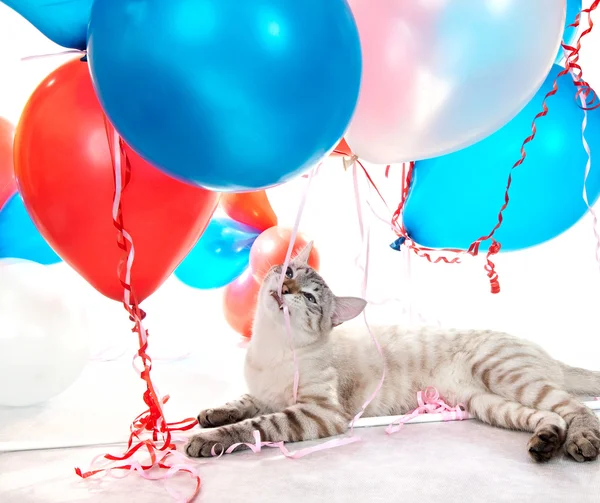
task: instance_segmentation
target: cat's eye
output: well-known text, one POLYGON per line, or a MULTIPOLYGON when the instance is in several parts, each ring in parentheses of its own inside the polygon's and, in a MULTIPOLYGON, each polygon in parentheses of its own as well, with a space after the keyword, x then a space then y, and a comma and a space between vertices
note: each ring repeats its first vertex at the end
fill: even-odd
POLYGON ((291 268, 289 266, 286 270, 286 274, 285 274, 288 279, 291 279, 293 276, 293 272, 291 268))
POLYGON ((302 292, 304 296, 308 301, 312 303, 316 303, 316 299, 313 294, 312 294, 308 292, 302 292))

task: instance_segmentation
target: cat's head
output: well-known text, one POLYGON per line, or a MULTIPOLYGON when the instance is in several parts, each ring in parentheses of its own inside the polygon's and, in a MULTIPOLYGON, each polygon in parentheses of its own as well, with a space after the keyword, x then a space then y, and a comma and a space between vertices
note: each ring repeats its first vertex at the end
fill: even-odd
MULTIPOLYGON (((281 265, 272 267, 267 274, 260 289, 255 320, 260 325, 262 320, 285 331, 285 321, 283 309, 284 303, 288 306, 291 326, 294 333, 294 340, 297 345, 310 344, 329 334, 333 328, 359 315, 365 309, 366 301, 355 297, 336 297, 318 272, 308 265, 308 260, 312 247, 312 241, 291 261, 285 272, 281 265), (279 283, 283 271, 285 278, 281 298, 278 293, 279 283)), ((261 326, 254 326, 260 330, 261 326)))

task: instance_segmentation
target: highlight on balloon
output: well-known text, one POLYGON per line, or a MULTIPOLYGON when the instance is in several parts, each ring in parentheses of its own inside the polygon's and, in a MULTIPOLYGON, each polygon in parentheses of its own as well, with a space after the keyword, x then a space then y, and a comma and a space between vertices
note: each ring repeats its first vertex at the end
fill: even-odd
POLYGON ((144 489, 146 501, 304 500, 309 479, 313 496, 344 501, 389 500, 400 477, 408 500, 439 495, 429 485, 413 492, 415 472, 396 468, 409 465, 443 482, 442 473, 453 473, 456 456, 435 458, 440 470, 414 452, 472 452, 456 480, 460 501, 477 476, 486 501, 501 493, 518 502, 524 495, 480 473, 506 473, 511 480, 524 480, 542 500, 592 500, 592 489, 575 482, 598 476, 571 462, 550 465, 566 486, 557 490, 539 482, 540 464, 563 457, 593 463, 600 454, 600 383, 596 339, 600 237, 597 209, 600 175, 593 152, 600 147, 600 102, 593 88, 600 64, 600 34, 594 23, 600 0, 302 0, 65 0, 0 0, 0 64, 5 68, 0 83, 0 427, 0 451, 8 455, 0 492, 24 501, 49 479, 45 471, 68 465, 68 474, 51 491, 70 501, 96 497, 117 501, 134 498, 134 477, 161 482, 144 489), (261 483, 259 492, 247 488, 287 470, 292 458, 301 484, 261 483), (393 460, 395 480, 383 477, 379 486, 356 484, 357 474, 375 481, 387 460, 393 460), (421 437, 405 424, 445 422, 454 435, 431 426, 421 437), (336 479, 340 492, 332 493, 326 480, 336 479), (529 433, 527 444, 511 429, 529 433))

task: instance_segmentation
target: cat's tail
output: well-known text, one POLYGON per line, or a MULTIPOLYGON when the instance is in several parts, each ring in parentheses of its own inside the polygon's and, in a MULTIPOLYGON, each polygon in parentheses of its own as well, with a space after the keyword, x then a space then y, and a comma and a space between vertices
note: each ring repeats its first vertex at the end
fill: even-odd
POLYGON ((596 371, 592 371, 580 368, 572 367, 563 363, 560 364, 563 370, 566 390, 571 393, 577 395, 596 396, 600 396, 600 372, 596 371))

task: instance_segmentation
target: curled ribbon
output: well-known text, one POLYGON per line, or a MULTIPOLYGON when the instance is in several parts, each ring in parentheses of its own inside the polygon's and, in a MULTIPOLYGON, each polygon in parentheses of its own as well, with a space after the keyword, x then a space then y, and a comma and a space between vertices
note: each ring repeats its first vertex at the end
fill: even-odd
POLYGON ((440 396, 438 390, 434 387, 428 387, 423 391, 419 391, 417 394, 418 407, 409 414, 403 416, 387 426, 385 432, 389 435, 396 433, 408 422, 420 415, 425 414, 442 414, 443 421, 450 421, 468 419, 469 415, 466 411, 464 404, 458 404, 454 407, 449 406, 440 396))
POLYGON ((105 118, 105 125, 111 153, 115 186, 112 212, 113 222, 117 232, 117 244, 123 252, 123 257, 117 267, 117 274, 123 289, 123 305, 134 324, 133 332, 137 334, 139 347, 131 363, 147 387, 142 397, 148 409, 136 417, 132 423, 126 452, 119 456, 108 454, 99 456, 110 462, 127 461, 141 450, 146 450, 150 460, 145 464, 133 461, 123 465, 108 468, 92 469, 84 473, 80 468, 75 468, 75 474, 85 479, 102 472, 112 473, 113 470, 124 470, 124 476, 134 472, 148 479, 166 481, 179 472, 187 472, 197 481, 194 490, 190 497, 184 498, 177 494, 167 485, 167 490, 179 501, 192 502, 198 494, 201 481, 194 467, 187 458, 176 465, 168 463, 167 459, 179 457, 174 444, 173 432, 189 430, 197 424, 197 419, 190 418, 174 423, 168 423, 165 418, 163 408, 170 397, 160 397, 151 377, 152 361, 147 353, 148 343, 148 333, 143 324, 145 314, 140 308, 131 285, 131 273, 135 255, 133 239, 124 227, 121 200, 124 192, 131 178, 131 166, 123 146, 122 140, 105 118), (151 433, 151 439, 141 440, 141 436, 146 432, 151 433), (148 474, 153 468, 164 472, 154 475, 148 474))
MULTIPOLYGON (((389 435, 398 432, 404 424, 422 414, 441 414, 443 421, 452 421, 469 419, 469 415, 462 403, 451 408, 440 396, 436 388, 428 387, 423 391, 418 391, 417 396, 418 407, 410 413, 396 420, 386 428, 385 432, 389 435)), ((313 453, 355 443, 361 441, 360 437, 353 435, 339 438, 335 438, 320 444, 291 452, 286 447, 284 442, 262 442, 259 430, 253 430, 254 443, 236 443, 225 449, 218 443, 211 448, 211 455, 218 459, 224 454, 230 454, 242 446, 249 448, 254 454, 260 453, 263 447, 272 448, 278 448, 287 459, 298 459, 313 453), (217 452, 218 447, 222 448, 217 452)), ((368 401, 352 423, 361 415, 369 402, 368 401)))
POLYGON ((285 457, 289 459, 298 459, 312 453, 340 446, 347 445, 361 440, 357 437, 352 437, 336 438, 321 444, 291 452, 285 446, 284 441, 276 442, 262 442, 259 431, 254 430, 253 435, 255 440, 255 444, 247 443, 238 443, 231 445, 227 450, 221 449, 218 455, 216 452, 216 444, 211 449, 211 455, 218 459, 224 454, 230 454, 241 446, 248 447, 255 455, 261 452, 262 447, 274 448, 278 448, 285 457))
POLYGON ((558 79, 569 73, 573 74, 575 84, 578 88, 575 99, 582 101, 581 107, 585 110, 589 110, 600 107, 597 96, 586 82, 581 79, 581 67, 578 63, 581 46, 581 40, 592 31, 593 25, 591 14, 600 4, 600 0, 595 0, 590 7, 581 11, 570 26, 576 28, 580 26, 582 14, 587 14, 588 20, 587 28, 580 34, 574 47, 563 43, 562 46, 567 56, 565 68, 557 75, 552 88, 545 96, 542 103, 542 109, 534 118, 531 125, 531 133, 523 142, 521 148, 521 155, 511 168, 507 181, 503 204, 499 211, 496 224, 490 232, 474 241, 467 250, 450 249, 438 250, 420 246, 410 239, 401 221, 402 214, 412 180, 414 168, 414 162, 410 162, 403 184, 400 202, 392 218, 392 224, 396 229, 397 236, 406 238, 406 245, 418 256, 427 260, 432 263, 460 263, 462 256, 469 255, 474 257, 478 255, 481 243, 489 240, 491 244, 486 255, 486 262, 484 268, 490 281, 491 292, 495 294, 500 292, 499 280, 492 257, 500 252, 501 244, 495 240, 494 235, 503 223, 504 213, 510 201, 509 194, 513 176, 513 171, 524 163, 526 159, 526 146, 535 139, 537 131, 536 122, 548 114, 547 100, 558 92, 558 79), (452 258, 444 257, 443 252, 455 254, 452 258))

